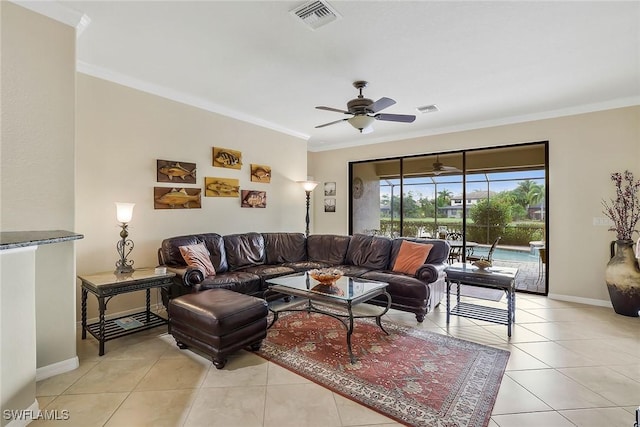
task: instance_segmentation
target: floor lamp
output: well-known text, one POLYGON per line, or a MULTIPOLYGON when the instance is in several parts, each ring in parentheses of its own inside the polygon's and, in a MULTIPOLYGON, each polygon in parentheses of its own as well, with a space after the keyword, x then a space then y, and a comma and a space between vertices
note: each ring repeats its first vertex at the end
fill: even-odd
POLYGON ((309 227, 310 219, 309 215, 310 201, 310 197, 311 193, 315 188, 318 184, 318 182, 312 181, 298 181, 298 183, 302 185, 306 193, 306 217, 305 219, 306 223, 305 236, 309 237, 309 227))

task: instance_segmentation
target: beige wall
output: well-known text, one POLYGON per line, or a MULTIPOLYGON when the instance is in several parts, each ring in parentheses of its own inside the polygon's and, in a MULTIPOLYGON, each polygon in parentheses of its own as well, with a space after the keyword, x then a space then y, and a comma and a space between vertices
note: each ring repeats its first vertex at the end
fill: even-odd
MULTIPOLYGON (((119 231, 115 216, 115 201, 136 203, 129 228, 130 238, 136 243, 131 257, 139 267, 157 265, 157 249, 164 238, 178 235, 207 232, 226 234, 253 231, 288 231, 303 232, 305 211, 304 190, 294 181, 307 179, 306 141, 79 73, 77 77, 77 132, 76 136, 77 184, 77 229, 86 237, 77 243, 77 274, 112 270, 117 259, 115 247, 119 231), (186 186, 204 188, 204 176, 238 178, 241 188, 267 191, 267 207, 263 209, 240 208, 240 198, 222 198, 202 197, 202 209, 153 210, 153 186, 171 186, 156 182, 156 159, 197 163, 197 184, 186 186), (214 146, 240 150, 243 156, 242 170, 212 167, 212 150, 214 146), (250 182, 250 163, 271 165, 273 175, 269 184, 250 182)), ((144 303, 144 293, 135 293, 114 298, 107 307, 110 313, 141 307, 144 303)), ((89 317, 96 316, 96 300, 89 296, 89 317)))
POLYGON ((549 140, 549 175, 550 233, 548 237, 549 249, 549 292, 552 297, 569 298, 578 301, 606 304, 609 300, 604 280, 604 269, 609 258, 609 242, 616 236, 604 226, 593 226, 593 217, 603 217, 601 199, 614 197, 614 188, 609 178, 611 172, 629 169, 640 179, 640 106, 579 115, 398 141, 338 150, 309 153, 309 172, 319 181, 337 181, 337 208, 335 214, 321 212, 322 194, 314 191, 314 217, 313 233, 346 233, 348 229, 348 200, 347 165, 349 161, 387 157, 549 140))
MULTIPOLYGON (((75 106, 75 29, 13 4, 3 1, 0 6, 2 11, 2 80, 1 211, 0 228, 4 231, 59 229, 74 230, 74 128, 75 106)), ((75 358, 75 296, 74 243, 44 246, 36 251, 37 366, 41 367, 75 358)))
MULTIPOLYGON (((36 399, 36 313, 34 301, 35 297, 35 259, 36 247, 27 247, 0 251, 0 279, 2 283, 0 294, 0 392, 1 410, 22 410, 32 407, 36 399)), ((0 425, 4 426, 8 424, 8 420, 3 416, 0 421, 0 425)))

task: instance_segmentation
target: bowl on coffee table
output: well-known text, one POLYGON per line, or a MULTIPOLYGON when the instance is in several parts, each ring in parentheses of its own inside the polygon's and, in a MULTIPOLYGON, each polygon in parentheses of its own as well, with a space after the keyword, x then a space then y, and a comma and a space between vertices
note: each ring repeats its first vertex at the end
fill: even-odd
POLYGON ((309 271, 309 275, 310 277, 324 285, 335 285, 335 282, 345 274, 341 270, 335 269, 314 269, 309 271))
POLYGON ((315 269, 309 271, 309 276, 320 283, 311 288, 311 290, 321 293, 340 296, 344 296, 344 291, 340 287, 336 286, 336 281, 341 278, 344 274, 341 270, 335 269, 315 269))

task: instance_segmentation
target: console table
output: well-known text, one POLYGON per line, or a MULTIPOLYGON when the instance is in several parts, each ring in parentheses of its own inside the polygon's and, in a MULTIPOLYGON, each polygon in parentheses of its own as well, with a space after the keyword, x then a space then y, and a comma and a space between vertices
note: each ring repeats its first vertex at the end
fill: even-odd
POLYGON ((515 278, 519 269, 506 267, 493 267, 483 270, 470 264, 460 263, 455 263, 445 269, 447 286, 446 295, 446 307, 447 311, 446 322, 448 326, 450 319, 450 315, 454 315, 507 325, 508 337, 511 337, 512 325, 515 321, 515 278), (460 284, 504 290, 507 298, 507 310, 485 306, 460 301, 460 284), (457 302, 456 307, 450 309, 450 291, 452 282, 457 284, 457 302))
POLYGON ((125 274, 117 274, 113 272, 107 272, 78 276, 82 283, 82 299, 81 303, 82 315, 82 339, 86 339, 87 331, 99 341, 99 356, 104 355, 104 345, 106 341, 166 324, 168 320, 150 311, 150 289, 155 288, 170 286, 175 273, 155 274, 154 268, 141 268, 125 274), (146 310, 112 319, 105 320, 105 313, 107 304, 112 297, 121 294, 141 290, 146 290, 146 310), (99 314, 99 322, 87 324, 87 297, 89 291, 98 298, 99 314), (128 324, 122 320, 129 320, 128 324))

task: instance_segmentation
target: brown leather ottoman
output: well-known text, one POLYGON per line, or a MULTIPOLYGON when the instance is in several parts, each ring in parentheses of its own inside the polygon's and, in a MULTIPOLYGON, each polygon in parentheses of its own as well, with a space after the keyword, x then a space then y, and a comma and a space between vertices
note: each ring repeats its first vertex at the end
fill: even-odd
POLYGON ((245 347, 250 346, 251 350, 256 351, 260 348, 262 341, 266 336, 268 310, 266 301, 255 297, 224 289, 212 289, 196 293, 188 294, 170 300, 168 308, 169 320, 169 331, 174 337, 179 348, 185 349, 191 346, 205 353, 211 357, 214 365, 219 369, 223 369, 228 354, 245 347))

